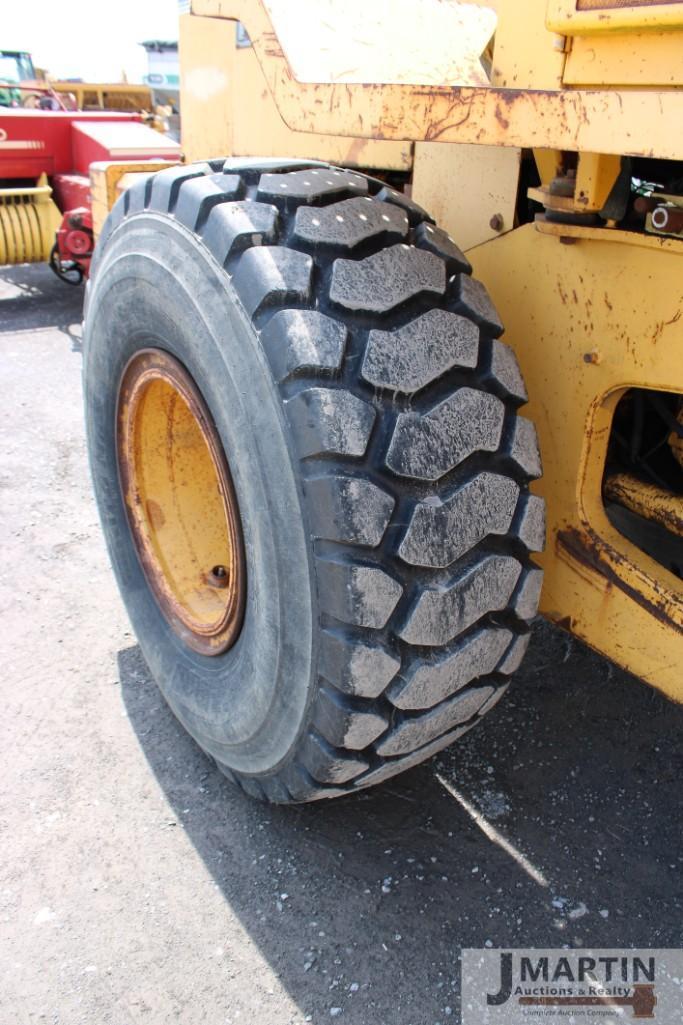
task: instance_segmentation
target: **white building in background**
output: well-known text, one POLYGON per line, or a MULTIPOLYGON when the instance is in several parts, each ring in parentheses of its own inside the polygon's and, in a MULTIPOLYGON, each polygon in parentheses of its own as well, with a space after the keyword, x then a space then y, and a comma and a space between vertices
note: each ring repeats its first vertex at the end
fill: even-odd
POLYGON ((177 41, 149 40, 141 43, 147 54, 148 67, 147 72, 143 77, 143 81, 153 89, 157 103, 168 103, 177 109, 179 101, 180 74, 177 41))

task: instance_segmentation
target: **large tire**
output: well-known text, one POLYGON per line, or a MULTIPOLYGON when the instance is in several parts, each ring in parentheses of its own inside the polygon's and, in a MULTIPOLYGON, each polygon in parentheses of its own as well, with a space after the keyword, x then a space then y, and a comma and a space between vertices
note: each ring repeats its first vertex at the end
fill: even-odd
POLYGON ((535 428, 516 412, 527 397, 514 353, 497 339, 503 328, 483 286, 470 277, 471 265, 452 241, 412 200, 375 180, 321 164, 214 162, 164 170, 131 188, 114 207, 98 245, 88 288, 84 353, 85 401, 92 476, 109 551, 127 609, 149 667, 178 718, 226 775, 253 796, 277 802, 306 801, 353 792, 417 764, 464 734, 500 698, 523 655, 538 602, 542 573, 529 558, 544 545, 544 506, 527 488, 541 471, 535 428), (202 393, 221 437, 240 509, 248 580, 243 628, 234 647, 212 658, 189 649, 160 611, 135 553, 118 482, 114 429, 117 390, 126 362, 152 339, 183 364, 202 393))

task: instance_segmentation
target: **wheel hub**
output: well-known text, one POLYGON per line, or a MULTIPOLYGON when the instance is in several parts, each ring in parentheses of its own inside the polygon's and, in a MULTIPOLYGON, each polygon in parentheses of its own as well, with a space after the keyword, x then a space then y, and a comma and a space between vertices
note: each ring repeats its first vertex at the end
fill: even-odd
POLYGON ((177 359, 160 349, 144 349, 129 361, 120 383, 117 410, 117 455, 121 488, 135 547, 147 580, 164 615, 179 636, 195 651, 205 655, 217 655, 227 650, 237 639, 243 620, 246 586, 241 521, 227 462, 213 419, 195 383, 177 359))

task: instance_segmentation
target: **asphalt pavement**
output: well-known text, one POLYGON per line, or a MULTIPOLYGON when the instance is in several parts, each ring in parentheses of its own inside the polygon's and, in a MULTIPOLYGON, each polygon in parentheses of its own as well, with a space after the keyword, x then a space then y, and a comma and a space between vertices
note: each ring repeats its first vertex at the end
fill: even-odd
POLYGON ((288 1025, 337 1021, 351 1025, 445 1025, 459 1018, 459 954, 462 947, 681 947, 682 939, 683 710, 552 626, 538 621, 527 657, 508 695, 477 729, 437 759, 376 789, 336 801, 294 808, 266 808, 231 788, 178 724, 149 676, 109 570, 88 480, 80 397, 82 289, 61 284, 46 267, 0 268, 0 675, 4 712, 0 720, 0 1025, 45 1022, 55 1025, 288 1025))

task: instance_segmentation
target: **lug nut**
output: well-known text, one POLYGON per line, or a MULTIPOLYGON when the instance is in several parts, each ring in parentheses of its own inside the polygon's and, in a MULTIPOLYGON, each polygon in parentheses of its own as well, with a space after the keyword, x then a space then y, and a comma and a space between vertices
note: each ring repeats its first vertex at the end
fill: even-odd
POLYGON ((217 565, 212 568, 207 576, 207 582, 210 586, 221 589, 227 587, 229 582, 229 574, 225 566, 221 565, 217 565))

